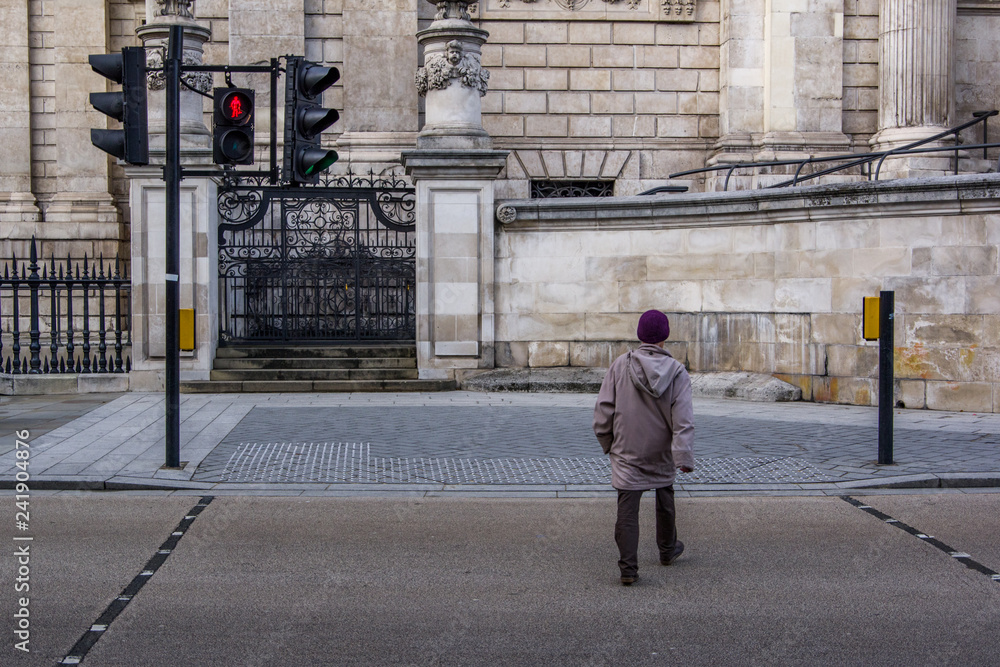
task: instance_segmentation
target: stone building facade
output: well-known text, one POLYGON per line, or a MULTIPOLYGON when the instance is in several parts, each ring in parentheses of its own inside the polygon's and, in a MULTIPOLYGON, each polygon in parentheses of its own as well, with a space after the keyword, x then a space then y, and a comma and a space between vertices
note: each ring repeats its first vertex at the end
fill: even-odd
MULTIPOLYGON (((801 192, 757 191, 794 173, 795 167, 738 170, 727 188, 754 192, 722 194, 724 171, 671 179, 668 175, 707 166, 828 156, 898 148, 1000 106, 995 68, 1000 59, 1000 0, 483 0, 467 7, 470 24, 490 34, 480 49, 489 89, 481 99, 481 122, 494 150, 506 152, 494 179, 479 168, 473 208, 496 205, 513 217, 496 224, 485 207, 477 215, 479 266, 475 352, 468 358, 444 352, 466 348, 446 340, 435 357, 430 323, 423 371, 435 376, 502 365, 604 365, 630 336, 629 321, 652 306, 677 314, 677 351, 694 371, 745 369, 779 375, 800 385, 808 399, 872 404, 872 349, 858 333, 860 297, 888 288, 900 291, 900 398, 907 406, 1000 409, 1000 342, 996 337, 1000 207, 993 209, 996 164, 964 152, 957 178, 946 154, 888 160, 876 185, 857 169, 829 176, 801 192), (560 186, 604 188, 614 199, 538 202, 532 192, 560 186), (691 194, 632 198, 667 183, 687 185, 691 194)), ((324 103, 341 111, 341 121, 323 136, 342 154, 335 169, 400 174, 432 111, 413 83, 424 56, 420 35, 447 9, 423 0, 12 0, 0 8, 6 29, 0 39, 0 256, 23 255, 32 235, 40 239, 43 255, 121 254, 142 261, 152 231, 135 208, 156 172, 128 172, 90 145, 89 130, 107 123, 86 101, 105 81, 89 70, 87 55, 143 43, 149 26, 189 11, 205 34, 202 59, 211 64, 254 64, 292 53, 340 68, 343 75, 324 103)), ((190 241, 202 274, 212 273, 210 220, 190 241)), ((189 160, 206 162, 207 130, 188 132, 189 160)), ((211 187, 198 187, 190 210, 210 210, 211 187)), ((140 314, 155 319, 156 292, 141 291, 140 314)), ((209 369, 214 348, 208 345, 190 371, 209 369)), ((266 118, 258 118, 257 139, 262 152, 268 140, 266 118)), ((234 74, 234 82, 265 90, 264 80, 234 74)), ((960 137, 966 144, 983 141, 979 125, 960 137)), ((204 306, 212 296, 192 288, 190 299, 204 306)), ((435 171, 421 162, 417 180, 435 171)), ((986 139, 1000 141, 996 121, 986 139)), ((194 283, 212 288, 205 274, 194 283)))

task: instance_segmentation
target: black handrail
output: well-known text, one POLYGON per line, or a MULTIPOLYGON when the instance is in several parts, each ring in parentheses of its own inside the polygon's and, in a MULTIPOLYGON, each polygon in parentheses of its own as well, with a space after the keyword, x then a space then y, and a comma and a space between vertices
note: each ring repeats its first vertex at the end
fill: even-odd
POLYGON ((973 112, 973 119, 957 126, 896 149, 866 153, 856 153, 801 159, 760 162, 731 163, 672 173, 667 178, 675 178, 702 173, 727 170, 723 190, 727 191, 731 176, 736 169, 798 165, 793 178, 767 187, 776 188, 797 185, 802 182, 847 169, 868 166, 868 180, 877 180, 881 165, 887 157, 947 151, 956 153, 955 173, 958 174, 959 151, 982 148, 986 159, 988 149, 1000 147, 1000 143, 986 143, 988 118, 1000 114, 1000 110, 973 112), (949 136, 958 137, 959 133, 979 123, 983 125, 983 143, 971 145, 956 144, 953 146, 924 148, 919 147, 949 136), (847 164, 834 166, 803 176, 799 176, 805 165, 848 160, 847 164), (878 166, 873 172, 870 165, 878 159, 878 166))

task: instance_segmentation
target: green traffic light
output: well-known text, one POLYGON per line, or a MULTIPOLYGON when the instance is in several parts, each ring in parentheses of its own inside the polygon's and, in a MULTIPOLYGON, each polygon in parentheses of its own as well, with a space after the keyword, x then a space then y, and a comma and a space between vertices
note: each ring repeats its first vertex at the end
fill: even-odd
POLYGON ((310 149, 301 151, 300 161, 304 167, 303 174, 309 177, 318 174, 331 166, 339 159, 339 155, 334 150, 310 149))

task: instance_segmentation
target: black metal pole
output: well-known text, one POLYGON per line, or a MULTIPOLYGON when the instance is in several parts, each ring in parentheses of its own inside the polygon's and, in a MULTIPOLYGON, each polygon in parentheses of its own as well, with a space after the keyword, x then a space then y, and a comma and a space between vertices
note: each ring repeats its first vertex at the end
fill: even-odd
POLYGON ((276 154, 277 140, 277 123, 276 110, 277 82, 279 70, 279 62, 277 58, 271 58, 270 87, 270 116, 269 120, 270 142, 270 184, 274 185, 278 183, 279 177, 276 154))
POLYGON ((179 207, 181 174, 179 129, 180 121, 180 84, 183 26, 175 25, 170 28, 166 59, 164 64, 166 104, 166 152, 164 172, 165 188, 166 259, 165 266, 165 407, 166 416, 165 447, 165 467, 180 468, 179 348, 179 207))
POLYGON ((893 463, 893 419, 894 397, 894 291, 880 291, 879 358, 878 450, 878 464, 888 465, 893 463))

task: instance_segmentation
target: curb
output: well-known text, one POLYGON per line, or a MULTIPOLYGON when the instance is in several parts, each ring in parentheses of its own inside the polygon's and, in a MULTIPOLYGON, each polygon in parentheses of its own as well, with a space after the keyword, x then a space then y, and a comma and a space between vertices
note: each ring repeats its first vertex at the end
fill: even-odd
MULTIPOLYGON (((614 492, 611 487, 565 484, 537 485, 371 484, 351 484, 329 483, 305 484, 218 483, 183 480, 130 478, 122 477, 101 478, 77 476, 60 477, 34 477, 28 483, 31 489, 59 491, 213 491, 230 493, 272 491, 323 491, 353 493, 388 492, 393 494, 418 492, 458 494, 471 493, 542 493, 547 492, 600 494, 614 492)), ((950 473, 910 475, 891 478, 819 483, 731 483, 677 484, 675 488, 682 492, 743 493, 766 492, 852 491, 870 489, 937 489, 1000 488, 1000 473, 983 473, 950 473)), ((3 477, 0 481, 0 490, 14 490, 16 480, 3 477)))

